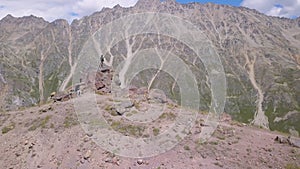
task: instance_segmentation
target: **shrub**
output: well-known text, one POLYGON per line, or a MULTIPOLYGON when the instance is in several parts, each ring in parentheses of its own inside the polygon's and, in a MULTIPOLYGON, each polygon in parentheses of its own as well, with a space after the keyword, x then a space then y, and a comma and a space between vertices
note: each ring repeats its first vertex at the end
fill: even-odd
POLYGON ((10 125, 3 128, 2 129, 2 134, 6 134, 7 133, 15 128, 15 124, 13 123, 11 124, 10 125))
POLYGON ((190 149, 191 148, 187 145, 185 145, 184 148, 184 150, 189 151, 190 149))
POLYGON ((69 128, 78 124, 79 124, 78 120, 77 119, 70 116, 67 116, 64 121, 64 123, 63 123, 65 128, 69 128))
POLYGON ((300 169, 300 167, 295 164, 287 164, 285 167, 285 169, 300 169))
POLYGON ((42 119, 39 118, 33 121, 32 126, 27 130, 32 131, 37 130, 35 129, 42 127, 40 128, 45 128, 47 123, 48 123, 52 116, 49 115, 44 118, 42 119))
POLYGON ((153 131, 153 135, 155 136, 159 135, 160 130, 158 128, 154 128, 153 131))

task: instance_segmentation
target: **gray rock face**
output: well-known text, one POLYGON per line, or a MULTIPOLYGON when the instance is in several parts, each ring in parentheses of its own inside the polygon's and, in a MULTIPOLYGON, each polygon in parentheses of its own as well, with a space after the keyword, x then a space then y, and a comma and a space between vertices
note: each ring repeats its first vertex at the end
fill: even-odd
POLYGON ((135 104, 130 101, 125 101, 121 103, 120 106, 126 108, 132 108, 134 105, 135 104))
POLYGON ((292 145, 292 146, 300 148, 300 139, 299 138, 295 138, 291 137, 293 138, 289 138, 290 145, 292 145))
POLYGON ((159 91, 155 90, 149 93, 149 98, 159 103, 166 103, 168 102, 166 97, 163 92, 164 91, 159 91))
POLYGON ((128 109, 129 109, 133 107, 134 107, 134 103, 133 103, 130 101, 125 101, 123 102, 119 103, 121 104, 116 105, 116 110, 119 115, 122 115, 128 111, 128 109))
MULTIPOLYGON (((0 109, 9 110, 18 108, 12 104, 17 101, 20 107, 34 105, 46 100, 52 92, 65 89, 69 86, 73 74, 71 70, 77 62, 77 58, 86 40, 102 26, 122 16, 138 12, 160 12, 169 13, 187 19, 205 33, 215 47, 222 61, 226 74, 228 90, 225 112, 229 114, 236 120, 247 123, 252 122, 259 125, 258 115, 262 113, 266 116, 266 124, 270 129, 288 132, 290 128, 300 132, 300 35, 300 19, 289 19, 270 17, 253 10, 242 7, 237 8, 223 5, 191 3, 183 5, 170 0, 162 2, 158 0, 153 1, 141 0, 132 8, 122 8, 118 6, 111 9, 106 8, 87 17, 73 21, 70 26, 67 21, 59 19, 51 23, 45 21, 41 18, 31 16, 19 18, 15 18, 9 15, 0 21, 0 109), (283 118, 289 112, 298 112, 291 115, 285 120, 273 122, 277 118, 283 118)), ((184 60, 189 61, 197 56, 186 46, 169 37, 160 37, 164 41, 163 45, 157 45, 158 37, 153 34, 148 41, 137 40, 135 44, 142 44, 143 49, 157 46, 164 50, 176 45, 178 46, 174 52, 184 60)), ((197 78, 199 90, 201 94, 200 110, 209 110, 211 95, 205 69, 200 60, 190 67, 197 78)), ((166 91, 166 96, 180 103, 180 91, 173 78, 161 72, 153 83, 153 87, 166 91), (172 90, 168 89, 172 86, 172 90)), ((150 78, 158 72, 151 70, 140 73, 132 82, 139 87, 152 79, 150 78)), ((121 55, 127 52, 123 41, 111 48, 111 54, 115 55, 116 63, 123 61, 121 55)), ((106 58, 111 56, 106 54, 106 58)))

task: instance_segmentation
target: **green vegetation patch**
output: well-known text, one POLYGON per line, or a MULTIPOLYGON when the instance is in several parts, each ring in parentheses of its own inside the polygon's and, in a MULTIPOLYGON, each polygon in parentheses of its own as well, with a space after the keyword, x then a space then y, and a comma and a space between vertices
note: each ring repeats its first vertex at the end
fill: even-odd
POLYGON ((285 167, 285 169, 300 169, 300 166, 299 166, 295 164, 287 164, 285 167))
POLYGON ((118 121, 113 121, 111 125, 112 129, 114 129, 114 130, 119 132, 124 135, 128 135, 132 136, 139 137, 143 136, 144 130, 145 132, 145 127, 141 126, 137 126, 129 124, 124 124, 118 121))
POLYGON ((160 131, 160 129, 156 128, 154 128, 153 131, 153 135, 155 136, 159 135, 160 131))
POLYGON ((67 116, 64 121, 64 123, 63 123, 65 128, 70 128, 71 127, 79 124, 78 119, 71 116, 67 116))
POLYGON ((2 128, 2 134, 6 134, 7 133, 15 128, 15 124, 13 123, 11 123, 11 124, 2 128))
POLYGON ((52 116, 49 115, 44 118, 41 118, 35 119, 32 123, 31 127, 27 130, 32 131, 33 131, 37 129, 38 128, 46 128, 47 123, 48 123, 52 116))
POLYGON ((176 119, 176 115, 175 114, 171 112, 166 112, 168 113, 163 113, 159 118, 159 119, 163 119, 174 120, 176 119))

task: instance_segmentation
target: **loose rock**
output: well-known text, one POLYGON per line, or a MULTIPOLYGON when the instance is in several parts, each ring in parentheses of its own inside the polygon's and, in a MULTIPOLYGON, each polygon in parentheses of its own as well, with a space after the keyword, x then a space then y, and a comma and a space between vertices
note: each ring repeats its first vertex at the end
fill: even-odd
POLYGON ((139 159, 138 161, 137 159, 137 164, 141 165, 145 162, 141 159, 139 159))
POLYGON ((87 160, 91 157, 92 151, 90 150, 88 150, 84 156, 84 159, 87 160))

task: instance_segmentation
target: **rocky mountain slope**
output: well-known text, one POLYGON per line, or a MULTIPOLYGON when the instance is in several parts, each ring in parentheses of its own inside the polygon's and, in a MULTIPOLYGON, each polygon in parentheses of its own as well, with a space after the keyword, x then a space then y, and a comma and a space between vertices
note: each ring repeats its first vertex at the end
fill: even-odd
MULTIPOLYGON (((122 157, 105 150, 106 147, 101 147, 94 139, 95 133, 86 133, 78 122, 77 116, 73 104, 74 99, 70 101, 53 103, 34 107, 21 111, 13 111, 0 114, 0 153, 5 155, 0 156, 0 163, 2 168, 15 168, 30 169, 34 168, 53 169, 88 169, 92 168, 111 169, 142 169, 179 169, 183 168, 196 169, 217 169, 226 168, 230 169, 251 168, 259 168, 263 169, 272 168, 297 169, 300 165, 300 138, 288 137, 277 132, 271 132, 267 130, 249 126, 232 120, 226 115, 222 116, 222 120, 212 137, 205 142, 200 142, 200 132, 208 126, 204 125, 205 117, 208 115, 204 112, 199 113, 196 124, 192 129, 185 139, 169 151, 163 153, 157 154, 157 156, 145 158, 132 158, 122 157)), ((112 109, 115 104, 112 95, 105 95, 101 94, 96 96, 97 104, 101 108, 100 112, 104 115, 111 127, 124 135, 137 138, 150 138, 165 132, 178 116, 180 108, 169 101, 167 101, 168 108, 157 119, 150 123, 144 124, 140 123, 130 124, 124 119, 138 114, 133 114, 133 111, 122 114, 118 114, 112 109)), ((145 100, 139 100, 138 104, 133 105, 131 109, 148 109, 153 110, 153 105, 161 105, 161 102, 155 101, 155 104, 150 104, 145 100)), ((102 124, 95 119, 89 124, 97 128, 102 124)), ((75 99, 84 99, 88 98, 85 94, 80 97, 75 99)))
MULTIPOLYGON (((64 90, 71 85, 72 76, 78 61, 78 56, 84 44, 92 34, 104 25, 120 17, 139 12, 160 12, 167 13, 181 17, 190 21, 206 34, 217 50, 225 70, 228 89, 225 112, 231 115, 236 120, 247 123, 251 122, 266 128, 297 134, 300 130, 300 21, 300 17, 294 20, 267 16, 256 11, 241 7, 232 7, 223 5, 194 3, 186 4, 180 4, 170 0, 163 1, 157 0, 140 0, 134 7, 124 8, 117 6, 111 9, 107 8, 79 20, 75 20, 70 24, 66 21, 60 19, 50 23, 34 16, 15 18, 9 15, 0 20, 0 108, 5 111, 38 104, 45 102, 53 91, 64 90)), ((211 100, 209 86, 205 77, 205 71, 202 64, 202 69, 195 72, 201 91, 201 110, 207 111, 211 100)), ((120 46, 124 45, 121 41, 118 46, 111 47, 113 55, 124 52, 120 46)), ((179 47, 176 51, 183 58, 193 54, 186 50, 181 51, 179 47)), ((163 48, 174 45, 168 37, 162 37, 167 42, 163 48)), ((168 84, 162 84, 158 81, 155 85, 164 89, 168 84)), ((158 45, 142 41, 148 47, 158 45)), ((175 92, 172 99, 180 100, 175 92)), ((166 75, 161 75, 158 79, 165 79, 166 75)), ((147 76, 154 72, 145 72, 147 76)))

